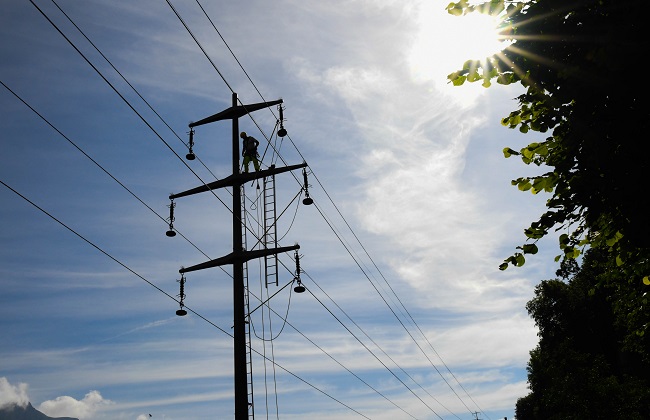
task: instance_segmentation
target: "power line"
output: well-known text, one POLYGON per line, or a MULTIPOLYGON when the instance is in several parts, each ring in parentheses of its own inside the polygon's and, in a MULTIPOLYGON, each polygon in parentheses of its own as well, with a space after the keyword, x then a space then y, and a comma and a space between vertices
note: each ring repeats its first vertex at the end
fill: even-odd
MULTIPOLYGON (((96 72, 97 71, 100 75, 118 94, 137 115, 140 116, 141 119, 148 125, 150 129, 156 133, 156 134, 163 142, 164 143, 166 144, 168 148, 173 151, 169 145, 164 141, 160 135, 158 135, 151 125, 144 120, 144 118, 134 109, 136 108, 133 108, 119 92, 117 92, 117 90, 113 87, 114 86, 109 83, 107 79, 102 76, 99 72, 89 61, 85 56, 83 56, 83 55, 73 44, 73 46, 77 51, 78 52, 82 55, 82 57, 84 57, 88 63, 89 64, 93 67, 93 70, 94 68, 96 72)), ((349 224, 348 223, 340 212, 339 210, 339 214, 343 219, 348 226, 350 230, 353 234, 359 243, 362 247, 364 251, 365 251, 367 256, 370 258, 373 263, 377 269, 378 270, 379 270, 375 263, 373 262, 375 261, 372 261, 372 257, 371 259, 370 256, 367 252, 365 248, 362 243, 361 243, 349 224)), ((393 310, 388 302, 386 302, 386 301, 383 297, 383 296, 379 290, 375 288, 375 289, 380 296, 382 296, 382 299, 384 299, 384 301, 391 310, 396 318, 397 318, 400 323, 405 329, 408 333, 408 330, 404 324, 400 321, 398 316, 397 315, 393 310)), ((350 250, 348 248, 348 251, 353 259, 356 261, 359 266, 359 267, 365 275, 365 270, 358 264, 360 264, 358 260, 357 262, 357 258, 353 255, 352 255, 350 250)), ((337 209, 338 212, 338 208, 331 199, 331 197, 327 193, 325 189, 318 179, 317 177, 317 179, 318 181, 321 186, 330 200, 334 205, 337 209)), ((205 51, 200 45, 199 43, 199 47, 202 49, 208 58, 215 68, 216 71, 221 75, 221 74, 212 61, 207 55, 207 53, 205 53, 205 51)), ((196 39, 187 26, 186 27, 190 33, 197 43, 198 45, 198 40, 196 40, 196 39)), ((66 40, 72 44, 64 34, 59 30, 59 32, 60 32, 62 36, 63 35, 66 40)), ((319 212, 320 212, 322 217, 327 221, 326 217, 325 216, 321 211, 319 208, 319 212)), ((402 305, 402 308, 403 306, 405 310, 406 309, 401 301, 394 292, 393 290, 393 292, 402 305)), ((341 240, 341 238, 334 229, 332 229, 337 237, 339 237, 339 240, 341 240)), ((54 25, 56 29, 58 30, 58 28, 56 28, 56 24, 55 26, 53 23, 46 15, 46 17, 50 23, 54 25)), ((169 1, 167 1, 170 6, 175 12, 176 13, 177 13, 173 7, 169 1)), ((177 15, 181 21, 185 26, 185 24, 180 16, 180 15, 177 14, 177 15)), ((388 285, 390 289, 390 285, 383 275, 382 273, 382 277, 384 277, 384 279, 388 285)), ((411 319, 415 324, 417 327, 417 323, 415 323, 415 319, 414 321, 411 315, 411 319)), ((40 11, 40 10, 33 2, 32 0, 32 5, 33 3, 35 7, 40 11)), ((174 151, 174 155, 175 153, 177 157, 182 160, 183 159, 179 157, 181 156, 178 156, 174 151)), ((418 330, 420 330, 420 332, 424 335, 420 328, 419 327, 418 325, 418 330)), ((226 84, 230 87, 225 79, 224 77, 224 82, 226 82, 226 84)), ((413 337, 411 336, 411 337, 414 341, 417 345, 417 343, 413 337)), ((435 353, 435 349, 433 349, 433 347, 432 347, 430 341, 429 344, 430 345, 434 351, 435 353)), ((138 200, 139 198, 132 193, 138 200)), ((295 145, 294 143, 294 148, 295 146, 297 151, 298 150, 296 146, 295 145)), ((446 365, 445 363, 445 368, 446 366, 448 371, 449 369, 446 365)), ((301 155, 299 150, 298 152, 302 157, 302 153, 301 155)), ((439 358, 440 357, 437 353, 436 351, 436 356, 437 354, 439 358)), ((347 250, 347 245, 346 247, 344 243, 344 248, 345 246, 347 250)), ((373 287, 374 285, 371 280, 370 282, 373 284, 373 287)), ((191 167, 190 169, 188 165, 188 167, 191 171, 191 167)), ((195 172, 195 174, 198 178, 198 174, 197 176, 195 172)), ((113 176, 109 174, 111 177, 113 176)), ((126 190, 130 192, 128 189, 126 190)), ((366 273, 366 277, 368 276, 366 273)), ((42 10, 41 13, 43 13, 42 10)), ((159 214, 158 217, 160 217, 159 214)), ((370 280, 370 278, 367 279, 370 280)), ((450 373, 452 372, 450 371, 449 371, 450 373)), ((438 372, 439 374, 441 373, 439 372, 438 372)), ((203 9, 202 6, 201 8, 203 9)), ((248 75, 247 72, 246 74, 248 75)), ((407 312, 408 314, 408 309, 407 312)), ((410 312, 409 315, 410 317, 410 312)), ((410 333, 408 334, 411 335, 410 333)), ((428 338, 427 341, 428 343, 428 338)), ((453 392, 453 387, 452 390, 453 392)), ((194 172, 193 170, 192 172, 194 172)), ((58 8, 58 5, 57 6, 58 8)), ((214 27, 214 24, 213 25, 214 27)), ((215 28, 216 30, 216 27, 215 28)), ((234 56, 234 53, 233 54, 234 56)), ((239 61, 238 62, 239 64, 239 61)), ((241 67, 241 64, 240 65, 241 67)), ((242 68, 243 70, 243 67, 242 68)), ((223 76, 222 77, 223 79, 223 76)), ((250 80, 250 77, 249 78, 250 80)), ((252 83, 252 80, 251 81, 252 83)), ((292 142, 293 144, 293 141, 292 142)), ((118 182, 119 184, 119 181, 118 182)), ((224 204, 225 206, 225 203, 224 204)), ((329 225, 329 222, 328 223, 329 225)), ((392 291, 392 288, 391 289, 392 291)), ((426 337, 425 338, 426 340, 426 337)), ((419 348, 419 345, 418 346, 419 348)), ((426 357, 426 354, 425 355, 426 357)), ((443 362, 444 364, 444 361, 443 362)), ((441 376, 442 378, 442 375, 441 376)), ((443 378, 444 380, 444 377, 443 378)), ((446 380, 445 381, 446 383, 446 380)), ((460 386, 460 383, 459 384, 460 386)), ((461 386, 462 388, 462 385, 461 386)), ((451 389, 451 386, 450 387, 451 389)), ((454 392, 455 394, 455 391, 454 392)), ((469 397, 469 394, 468 395, 469 397)), ((462 399, 461 400, 462 402, 462 399)))
MULTIPOLYGON (((457 418, 459 418, 452 411, 439 401, 432 395, 404 369, 374 340, 367 334, 365 330, 354 321, 336 302, 330 295, 325 292, 322 288, 309 274, 305 273, 314 283, 334 304, 370 341, 389 359, 414 383, 435 401, 457 418)), ((327 308, 322 301, 315 297, 320 304, 342 325, 344 325, 342 321, 327 308)), ((363 345, 372 355, 379 360, 370 349, 363 345)), ((310 294, 314 294, 309 289, 310 294)), ((346 330, 350 331, 345 325, 346 330)), ((354 334, 350 332, 353 336, 354 334)), ((359 339, 355 336, 355 338, 359 339)))
MULTIPOLYGON (((183 160, 152 126, 135 108, 117 89, 90 61, 81 51, 39 7, 31 0, 30 1, 32 4, 64 38, 75 50, 111 88, 126 104, 145 124, 172 153, 182 162, 185 167, 191 171, 202 184, 207 186, 205 181, 183 160)), ((227 209, 228 207, 214 191, 210 189, 210 191, 227 209)), ((97 50, 103 55, 101 51, 97 50)), ((77 25, 74 26, 78 29, 77 25)), ((127 84, 131 85, 128 81, 127 84)), ((156 115, 160 115, 157 112, 156 115)), ((165 123, 168 127, 170 126, 165 123)), ((91 42, 93 46, 95 45, 91 42)))
MULTIPOLYGON (((50 0, 68 20, 82 35, 88 42, 104 59, 111 67, 137 95, 158 118, 178 139, 185 147, 189 147, 180 137, 176 132, 158 112, 153 107, 116 67, 111 61, 90 39, 84 32, 74 21, 58 4, 55 0, 50 0)), ((198 160, 209 173, 214 176, 215 179, 218 179, 200 158, 198 160)))
MULTIPOLYGON (((41 114, 37 111, 23 99, 7 86, 4 82, 0 81, 1 84, 36 114, 61 136, 63 137, 85 156, 98 166, 104 172, 126 190, 141 203, 149 209, 161 219, 165 220, 159 215, 148 205, 120 181, 103 167, 70 139, 41 114)), ((2 181, 1 182, 8 188, 43 212, 54 220, 62 225, 115 261, 134 274, 160 290, 159 288, 115 258, 85 238, 56 218, 32 202, 2 181)), ((232 335, 190 308, 185 306, 190 311, 206 321, 210 323, 223 332, 230 336, 232 335)), ((207 255, 186 238, 200 252, 207 256, 207 255)), ((175 298, 163 291, 167 295, 179 303, 175 298)), ((286 324, 286 314, 283 318, 286 324)), ((267 357, 262 355, 265 359, 267 357)))
POLYGON ((345 328, 348 332, 351 335, 371 354, 378 360, 383 367, 387 370, 405 387, 432 412, 439 418, 442 420, 442 417, 419 396, 397 375, 379 358, 343 323, 332 311, 327 308, 309 289, 305 289, 308 290, 313 297, 345 328))
MULTIPOLYGON (((366 249, 354 231, 332 199, 316 175, 312 170, 313 175, 316 179, 326 195, 361 247, 381 276, 393 294, 407 313, 409 318, 433 351, 467 396, 478 406, 448 367, 419 326, 392 287, 366 249)), ((218 29, 200 2, 196 0, 196 2, 239 66, 259 95, 264 100, 266 100, 255 84, 236 55, 218 29)), ((407 328, 402 324, 404 328, 415 343, 448 386, 470 413, 471 409, 464 402, 451 386, 419 345, 413 336, 409 333, 407 328)), ((206 52, 168 0, 165 1, 170 5, 199 47, 213 65, 226 84, 230 87, 223 76, 218 70, 206 52)), ((299 155, 305 160, 304 157, 289 135, 287 136, 299 155)), ((327 220, 326 221, 340 241, 341 239, 327 220)), ((365 273, 362 267, 358 263, 360 270, 365 273)), ((348 248, 348 250, 352 258, 356 260, 348 248)), ((378 294, 383 297, 377 288, 375 288, 378 294)), ((399 322, 399 317, 393 312, 393 313, 399 322)), ((390 309, 390 305, 385 301, 385 302, 390 309)), ((321 214, 325 220, 324 215, 321 214)), ((274 116, 273 112, 269 109, 274 116)))
MULTIPOLYGON (((302 336, 314 346, 348 372, 376 393, 409 416, 414 417, 413 415, 409 413, 367 382, 339 361, 328 352, 307 336, 303 333, 289 321, 285 319, 273 309, 269 307, 270 310, 277 316, 284 320, 288 326, 289 326, 302 336)), ((327 309, 324 305, 323 307, 327 309)))
MULTIPOLYGON (((469 412, 471 411, 460 397, 429 358, 424 351, 399 318, 390 305, 384 298, 382 294, 376 287, 360 264, 347 246, 343 242, 341 238, 327 219, 320 209, 316 206, 323 217, 344 246, 352 258, 356 261, 358 266, 366 276, 377 292, 382 298, 395 317, 400 323, 416 345, 452 391, 465 406, 469 412)), ((383 278, 390 289, 404 308, 412 321, 416 326, 419 331, 424 337, 431 348, 444 364, 443 360, 433 347, 404 305, 381 272, 375 263, 372 259, 354 231, 340 211, 316 176, 314 175, 343 220, 359 243, 366 254, 380 273, 383 278)), ((240 67, 260 96, 264 101, 264 97, 246 71, 234 52, 230 47, 198 0, 197 3, 240 67)), ((214 67, 217 71, 216 66, 189 28, 168 0, 167 1, 192 37, 214 67)), ((304 158, 293 141, 290 136, 288 136, 300 156, 304 158)), ((230 86, 220 72, 219 74, 229 87, 230 86)), ((445 363, 448 371, 449 369, 445 363)))
MULTIPOLYGON (((8 189, 34 207, 94 248, 157 290, 177 303, 181 303, 175 297, 166 292, 158 286, 135 271, 118 259, 85 237, 53 215, 35 203, 2 180, 0 180, 0 184, 4 185, 8 189)), ((327 393, 289 370, 276 362, 268 358, 251 347, 251 350, 270 361, 276 366, 318 391, 347 408, 365 418, 369 418, 358 411, 327 393)), ((185 305, 188 310, 196 315, 200 318, 230 337, 233 338, 233 335, 205 317, 185 305)))
MULTIPOLYGON (((0 79, 0 83, 5 88, 26 106, 61 136, 66 140, 87 158, 117 183, 143 205, 147 208, 159 218, 166 223, 166 220, 147 204, 136 194, 99 163, 89 155, 78 145, 55 126, 46 118, 3 82, 0 79)), ((182 237, 196 249, 204 255, 209 258, 208 256, 191 241, 180 232, 178 232, 182 237)))

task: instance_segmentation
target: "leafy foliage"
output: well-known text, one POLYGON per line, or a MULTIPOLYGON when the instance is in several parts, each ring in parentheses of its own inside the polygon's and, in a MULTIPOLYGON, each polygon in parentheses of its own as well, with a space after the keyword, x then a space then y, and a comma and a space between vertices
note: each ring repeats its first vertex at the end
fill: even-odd
POLYGON ((526 305, 539 330, 540 343, 531 353, 527 369, 530 394, 517 401, 515 417, 528 420, 608 418, 645 419, 650 409, 650 361, 648 337, 640 343, 635 336, 632 345, 628 344, 629 327, 626 312, 617 306, 618 294, 638 293, 634 285, 621 281, 626 275, 616 266, 608 252, 602 249, 591 249, 586 253, 581 269, 573 259, 564 260, 557 274, 564 279, 542 281, 535 289, 535 297, 526 305))
POLYGON ((641 88, 643 77, 641 62, 648 48, 648 38, 645 32, 645 3, 639 0, 526 0, 518 1, 492 0, 474 5, 467 0, 448 4, 447 11, 456 16, 476 12, 502 16, 501 35, 512 43, 499 53, 480 61, 471 60, 447 77, 455 86, 481 81, 483 85, 520 83, 527 90, 517 98, 519 107, 501 120, 503 126, 541 137, 522 148, 503 148, 504 157, 519 156, 524 164, 545 168, 539 175, 515 179, 511 183, 523 191, 548 193, 547 210, 524 231, 528 241, 499 266, 502 271, 510 265, 521 266, 525 263, 524 254, 536 254, 537 247, 530 246, 553 230, 566 232, 559 236, 560 253, 555 261, 578 258, 588 248, 606 248, 631 280, 650 286, 650 226, 645 184, 649 175, 650 142, 647 137, 650 119, 650 108, 641 88))

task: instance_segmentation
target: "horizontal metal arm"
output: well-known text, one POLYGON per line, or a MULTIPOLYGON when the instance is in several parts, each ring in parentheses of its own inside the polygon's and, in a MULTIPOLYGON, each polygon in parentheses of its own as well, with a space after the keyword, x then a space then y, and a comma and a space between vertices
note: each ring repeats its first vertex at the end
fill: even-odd
POLYGON ((237 263, 242 263, 256 258, 295 250, 301 247, 297 244, 292 246, 286 247, 271 248, 247 251, 234 252, 222 257, 215 259, 189 267, 179 269, 179 273, 185 273, 218 266, 237 263))
POLYGON ((306 167, 308 163, 304 162, 303 163, 279 168, 272 166, 269 169, 253 172, 230 175, 226 178, 209 183, 177 194, 171 194, 168 198, 173 199, 213 190, 220 188, 238 186, 252 180, 289 171, 301 168, 306 167))
POLYGON ((284 101, 281 99, 273 101, 245 105, 240 105, 231 107, 218 113, 195 122, 189 124, 190 128, 221 120, 230 119, 237 119, 251 112, 261 109, 270 107, 274 105, 280 104, 284 101))

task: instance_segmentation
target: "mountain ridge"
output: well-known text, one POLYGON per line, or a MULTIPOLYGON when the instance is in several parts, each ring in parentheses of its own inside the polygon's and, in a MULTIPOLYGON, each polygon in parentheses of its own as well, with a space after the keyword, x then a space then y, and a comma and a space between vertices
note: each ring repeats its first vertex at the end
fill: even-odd
POLYGON ((53 419, 60 420, 79 420, 78 418, 66 417, 50 417, 37 410, 29 403, 24 407, 17 404, 12 404, 0 407, 0 420, 49 420, 53 419))

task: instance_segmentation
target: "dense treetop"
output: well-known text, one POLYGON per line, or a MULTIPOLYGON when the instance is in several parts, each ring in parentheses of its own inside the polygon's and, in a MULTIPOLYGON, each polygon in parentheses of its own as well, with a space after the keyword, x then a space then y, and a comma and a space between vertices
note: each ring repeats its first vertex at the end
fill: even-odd
POLYGON ((522 191, 550 193, 546 211, 524 231, 528 240, 499 267, 505 270, 509 265, 522 266, 525 262, 524 254, 537 253, 535 242, 554 229, 561 231, 559 247, 563 252, 555 259, 576 258, 588 247, 605 247, 611 250, 619 265, 625 268, 629 276, 649 284, 650 226, 645 184, 649 175, 650 142, 647 138, 650 115, 648 101, 642 92, 644 55, 648 49, 648 38, 642 27, 646 25, 645 4, 639 0, 533 0, 515 1, 493 0, 473 5, 465 0, 447 6, 448 13, 459 15, 473 12, 488 13, 502 17, 501 35, 513 43, 499 53, 480 61, 467 61, 462 68, 447 77, 455 85, 480 81, 483 85, 520 83, 527 91, 518 97, 519 107, 501 120, 503 125, 524 133, 546 134, 545 138, 521 147, 504 149, 505 157, 519 156, 525 164, 538 165, 542 171, 536 176, 519 178, 511 182, 522 191))

